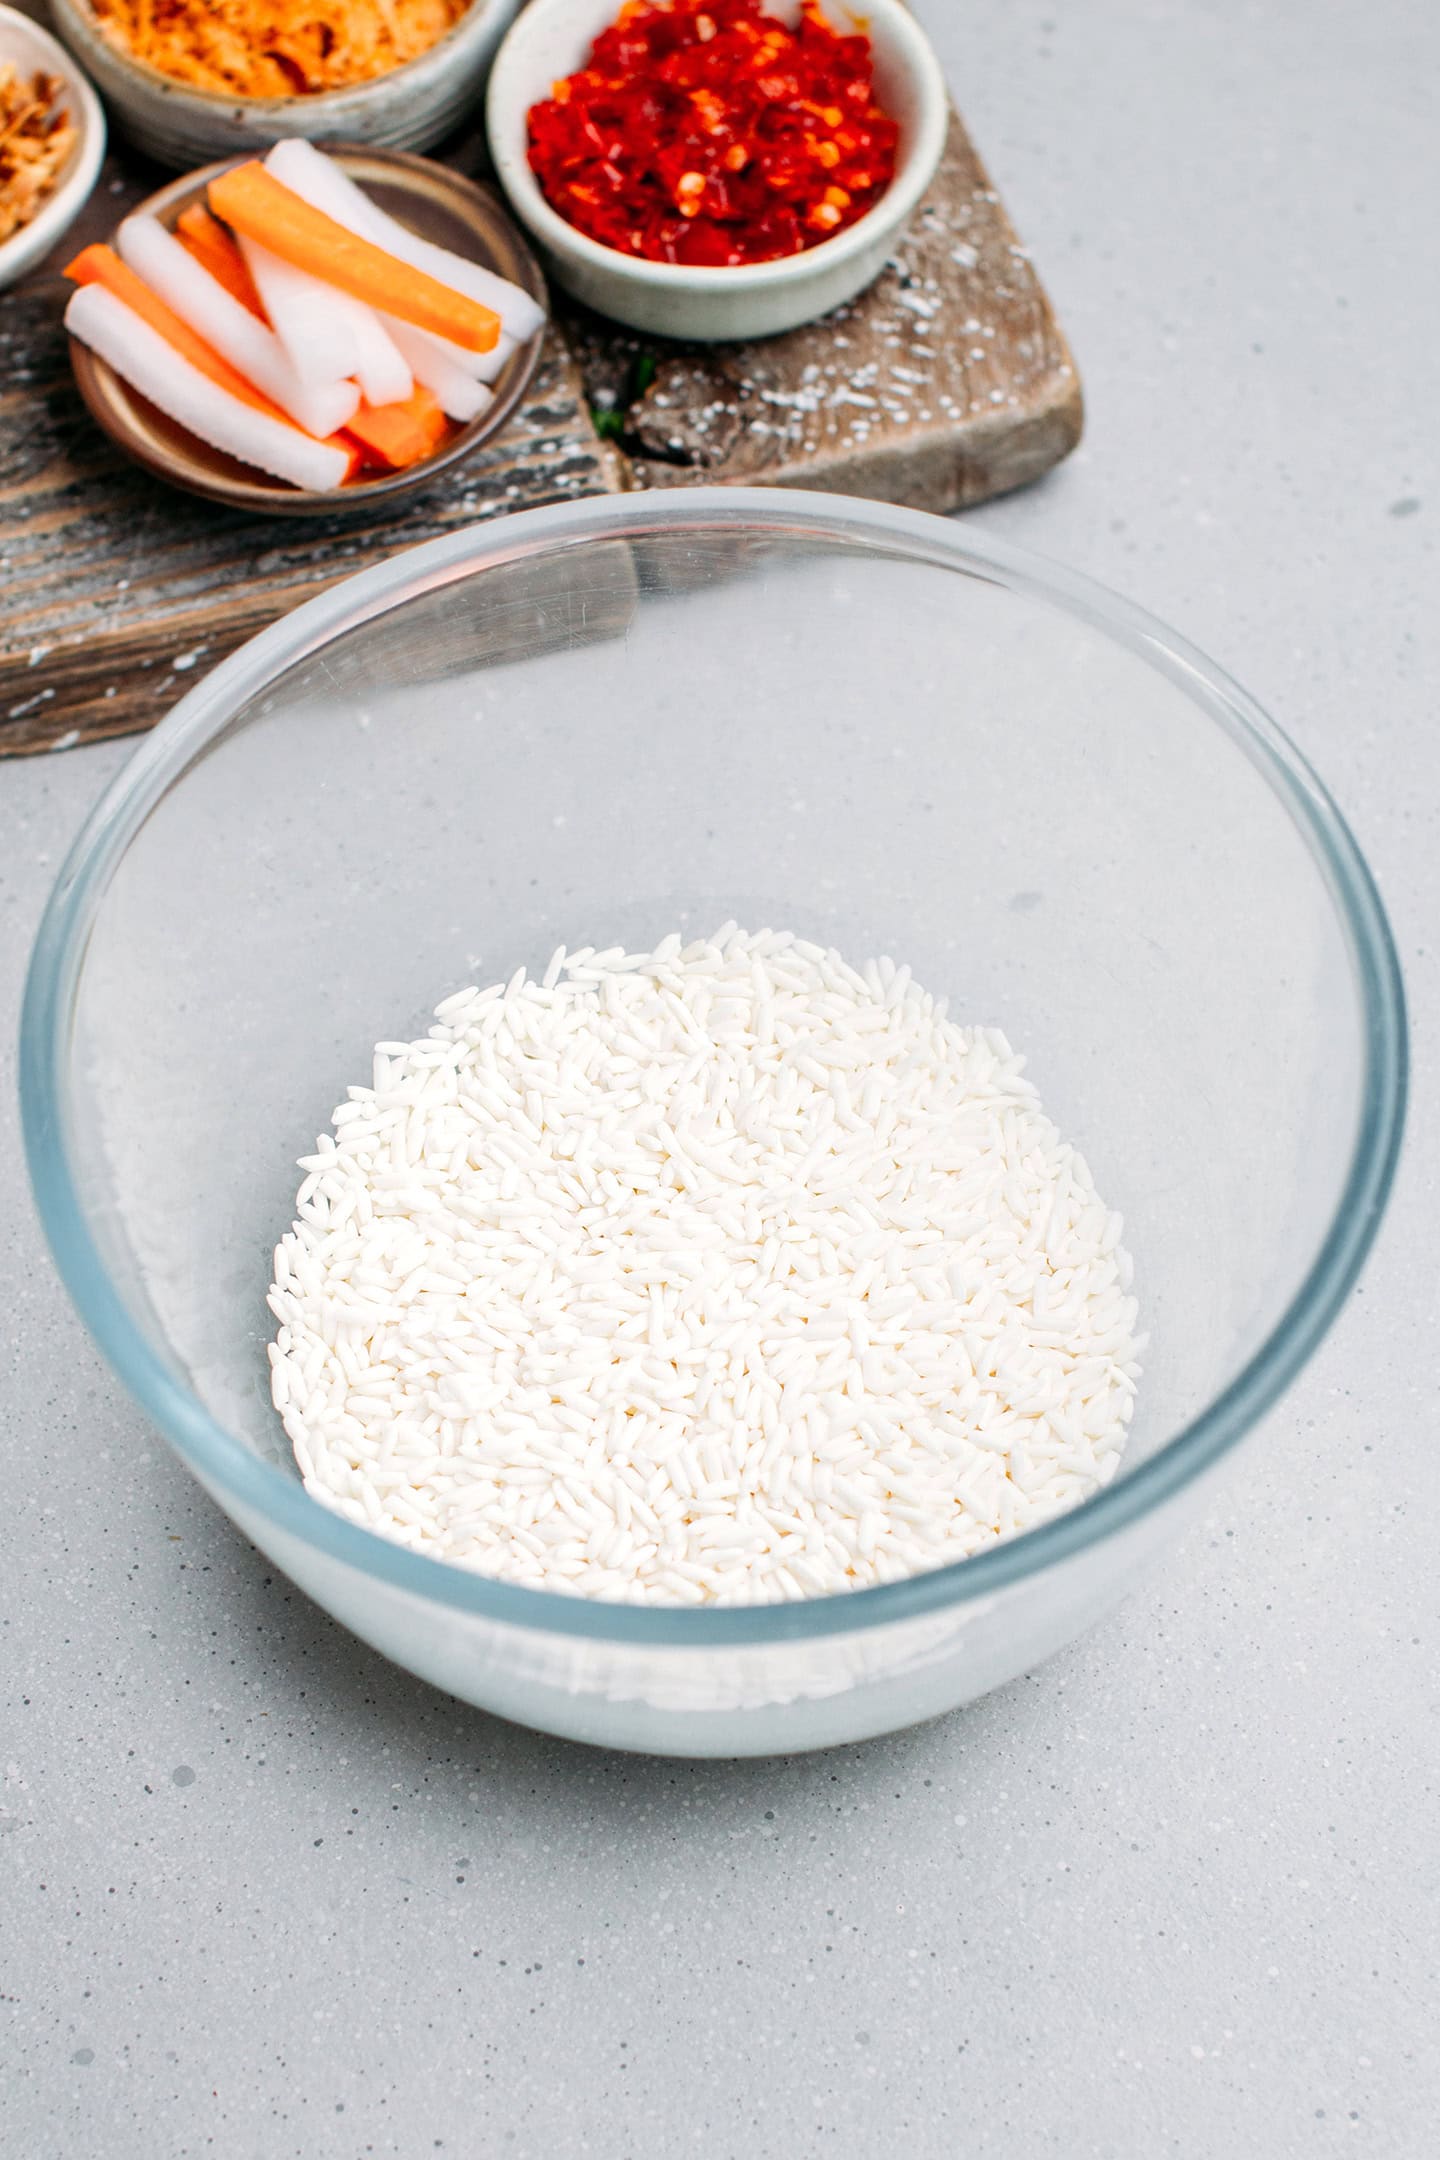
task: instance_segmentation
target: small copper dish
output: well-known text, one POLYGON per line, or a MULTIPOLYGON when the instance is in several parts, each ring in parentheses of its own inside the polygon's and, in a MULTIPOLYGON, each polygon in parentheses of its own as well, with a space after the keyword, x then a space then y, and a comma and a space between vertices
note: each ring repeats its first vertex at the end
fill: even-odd
MULTIPOLYGON (((492 402, 478 418, 460 426, 431 457, 402 471, 377 474, 329 492, 306 491, 260 472, 201 442, 127 385, 105 361, 71 338, 71 365, 83 400, 102 429, 141 466, 177 487, 221 503, 264 514, 307 515, 347 513, 423 491, 441 471, 459 461, 503 427, 521 399, 536 368, 545 332, 543 327, 513 352, 492 386, 492 402)), ((548 299, 542 272, 517 228, 486 192, 459 174, 428 160, 408 153, 326 145, 328 155, 385 210, 425 238, 484 265, 529 292, 544 305, 548 299)), ((154 215, 170 228, 190 203, 203 202, 209 180, 241 159, 229 159, 179 178, 149 197, 134 213, 154 215)))

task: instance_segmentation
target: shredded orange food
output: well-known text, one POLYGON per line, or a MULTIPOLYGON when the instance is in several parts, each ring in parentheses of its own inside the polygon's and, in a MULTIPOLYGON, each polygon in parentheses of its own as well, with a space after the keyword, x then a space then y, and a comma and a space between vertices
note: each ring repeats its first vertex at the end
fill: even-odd
POLYGON ((0 242, 4 242, 32 219, 56 184, 74 146, 77 130, 66 112, 56 102, 63 86, 59 79, 38 71, 27 80, 11 63, 0 63, 0 242))
POLYGON ((314 94, 372 79, 422 55, 468 11, 471 0, 91 0, 103 30, 122 50, 172 79, 198 89, 255 99, 314 94))

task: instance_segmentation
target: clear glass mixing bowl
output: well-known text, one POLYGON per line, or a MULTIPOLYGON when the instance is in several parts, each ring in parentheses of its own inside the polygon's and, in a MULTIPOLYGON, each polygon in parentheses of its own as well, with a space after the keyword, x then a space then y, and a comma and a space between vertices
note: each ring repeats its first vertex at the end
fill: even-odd
POLYGON ((1114 1602, 1198 1503, 1207 1475, 1263 1415, 1320 1340, 1371 1242, 1391 1179, 1404 1107, 1403 997, 1388 927, 1365 865, 1329 799, 1287 741, 1238 689, 1164 628, 1087 582, 939 519, 828 496, 701 489, 582 502, 514 517, 417 548, 297 609, 202 681, 137 753, 75 844, 42 924, 28 985, 22 1053, 25 1126, 39 1208, 70 1291, 110 1361, 220 1506, 313 1598, 377 1648, 453 1694, 527 1724, 596 1742, 680 1754, 765 1753, 856 1739, 949 1709, 1034 1665, 1114 1602), (1130 1451, 1118 1480, 1074 1514, 976 1558, 897 1585, 782 1607, 674 1612, 599 1604, 495 1583, 378 1540, 305 1495, 267 1398, 265 1289, 306 1151, 378 1038, 419 1034, 440 996, 575 943, 650 945, 672 928, 711 929, 728 916, 903 961, 962 1018, 1001 1025, 1027 1054, 1046 1105, 1125 1217, 1149 1347, 1130 1451))

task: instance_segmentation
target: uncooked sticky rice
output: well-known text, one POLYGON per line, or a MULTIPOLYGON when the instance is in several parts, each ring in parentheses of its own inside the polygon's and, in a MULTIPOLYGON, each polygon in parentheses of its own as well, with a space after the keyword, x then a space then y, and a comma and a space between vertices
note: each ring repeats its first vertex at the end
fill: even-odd
POLYGON ((1083 1159, 1055 1130, 1002 1033, 961 1025, 888 959, 856 969, 814 942, 730 925, 695 943, 671 934, 650 953, 561 949, 543 974, 448 997, 421 1040, 378 1044, 370 1087, 352 1087, 303 1169, 295 1224, 275 1252, 273 1396, 308 1491, 355 1522, 431 1556, 519 1584, 615 1600, 690 1605, 791 1600, 888 1582, 976 1554, 1075 1505, 1111 1478, 1122 1455, 1139 1369, 1130 1262, 1083 1159))

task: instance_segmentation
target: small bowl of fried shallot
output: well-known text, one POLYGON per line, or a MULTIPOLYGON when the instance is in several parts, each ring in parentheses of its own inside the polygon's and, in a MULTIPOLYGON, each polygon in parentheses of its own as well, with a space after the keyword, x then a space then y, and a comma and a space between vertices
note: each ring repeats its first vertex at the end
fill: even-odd
POLYGON ((0 290, 10 285, 43 258, 63 236, 92 193, 106 148, 105 119, 94 91, 69 54, 38 24, 9 7, 0 6, 0 290))

